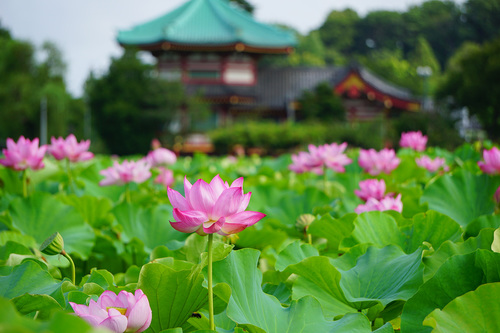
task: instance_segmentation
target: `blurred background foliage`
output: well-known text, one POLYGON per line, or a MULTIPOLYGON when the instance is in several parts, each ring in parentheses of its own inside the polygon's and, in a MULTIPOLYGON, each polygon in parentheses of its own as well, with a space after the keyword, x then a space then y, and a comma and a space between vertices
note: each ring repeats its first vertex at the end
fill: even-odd
MULTIPOLYGON (((441 146, 454 145, 456 135, 447 111, 467 107, 470 114, 477 116, 490 139, 500 140, 500 87, 500 10, 500 0, 468 0, 461 4, 450 1, 428 0, 405 11, 374 11, 362 16, 352 9, 330 11, 324 22, 318 22, 318 28, 304 35, 291 28, 297 35, 299 42, 295 52, 287 57, 263 57, 259 66, 322 66, 345 65, 354 60, 389 81, 408 89, 418 96, 424 93, 423 79, 416 74, 418 66, 429 66, 432 70, 428 90, 439 102, 439 115, 412 115, 386 121, 390 126, 381 131, 381 139, 364 140, 357 138, 366 134, 354 132, 356 128, 377 126, 377 121, 372 124, 347 124, 343 122, 344 113, 338 108, 339 101, 325 93, 320 85, 313 91, 305 93, 300 101, 309 112, 298 119, 310 123, 326 121, 330 128, 320 140, 331 141, 330 132, 346 133, 351 128, 350 140, 361 146, 376 146, 394 144, 393 136, 406 127, 419 127, 441 146), (336 112, 325 113, 328 108, 336 112)), ((32 137, 40 136, 40 105, 42 98, 46 98, 48 110, 48 136, 63 136, 73 132, 79 139, 89 134, 84 128, 84 115, 88 109, 92 114, 92 135, 94 151, 121 154, 143 153, 148 149, 150 140, 154 137, 163 136, 167 144, 173 142, 173 131, 169 126, 174 120, 181 123, 174 135, 183 135, 189 132, 191 126, 179 120, 179 111, 205 115, 207 107, 196 98, 187 97, 181 85, 163 82, 157 75, 153 66, 146 64, 135 50, 125 50, 121 57, 113 58, 108 70, 98 74, 90 73, 86 85, 84 98, 70 96, 64 81, 65 67, 64 57, 54 43, 47 42, 37 49, 29 42, 14 39, 0 24, 0 142, 4 143, 7 137, 17 138, 21 135, 32 137)), ((279 133, 287 124, 273 126, 268 123, 247 125, 257 132, 260 128, 279 133)), ((238 130, 222 128, 210 134, 216 142, 227 133, 238 130)), ((251 2, 240 0, 235 2, 251 14, 253 10, 251 2)), ((298 124, 293 126, 315 127, 320 125, 298 124)), ((277 151, 284 145, 277 144, 277 151)))

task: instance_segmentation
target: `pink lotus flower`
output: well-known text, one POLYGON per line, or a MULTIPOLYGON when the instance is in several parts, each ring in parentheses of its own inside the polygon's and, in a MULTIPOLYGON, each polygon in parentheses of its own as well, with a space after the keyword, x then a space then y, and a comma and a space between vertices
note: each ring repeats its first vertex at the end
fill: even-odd
POLYGON ((492 149, 488 150, 483 150, 483 156, 484 162, 479 160, 478 164, 482 171, 488 174, 500 174, 500 151, 498 148, 494 147, 492 149))
POLYGON ((413 149, 417 151, 423 151, 425 150, 428 138, 424 135, 422 135, 421 131, 413 131, 411 132, 401 133, 401 138, 399 143, 400 147, 405 147, 413 149))
POLYGON ((104 291, 98 299, 98 301, 90 300, 89 306, 69 302, 69 303, 77 315, 96 327, 105 327, 116 333, 131 332, 141 332, 147 329, 151 323, 152 313, 148 299, 140 289, 135 291, 135 295, 126 291, 122 291, 117 295, 110 291, 104 291))
POLYGON ((362 200, 366 201, 370 198, 373 198, 379 200, 383 199, 385 194, 386 189, 386 185, 383 179, 379 180, 375 179, 368 179, 360 182, 359 183, 360 190, 354 190, 355 194, 362 200))
POLYGON ((86 161, 93 158, 94 154, 88 151, 90 144, 90 140, 83 141, 83 140, 78 143, 76 137, 71 133, 65 140, 61 137, 57 138, 51 137, 51 144, 48 148, 48 152, 54 156, 57 160, 61 160, 67 158, 72 162, 86 161))
POLYGON ((99 172, 106 178, 99 182, 99 186, 116 185, 121 185, 126 184, 132 182, 141 183, 147 180, 151 176, 150 167, 149 163, 143 160, 135 161, 137 162, 124 160, 121 164, 116 161, 113 162, 113 166, 99 172))
POLYGON ((317 174, 319 175, 323 174, 323 170, 322 166, 311 167, 310 165, 312 164, 309 160, 311 159, 311 155, 309 153, 305 152, 300 152, 297 154, 292 154, 291 156, 292 160, 292 164, 288 166, 290 170, 296 173, 312 172, 317 174))
POLYGON ((345 172, 344 166, 352 163, 352 160, 345 155, 344 152, 347 147, 347 143, 345 142, 340 145, 335 143, 329 144, 331 145, 325 144, 323 147, 323 152, 322 156, 325 166, 337 172, 345 172))
POLYGON ((383 148, 379 153, 373 149, 365 150, 361 149, 358 161, 359 165, 364 169, 364 171, 374 176, 379 174, 382 172, 389 174, 399 165, 400 159, 396 157, 394 149, 383 148))
POLYGON ((170 188, 167 191, 169 199, 173 207, 173 216, 176 221, 170 222, 173 228, 179 231, 187 233, 196 232, 201 235, 216 233, 224 236, 237 233, 254 224, 267 215, 259 212, 249 211, 245 211, 249 203, 251 193, 243 194, 243 178, 236 179, 230 186, 217 175, 212 180, 209 184, 202 180, 196 181, 193 185, 185 178, 184 182, 185 198, 178 192, 170 188))
POLYGON ((165 185, 163 186, 168 187, 172 185, 174 181, 173 171, 163 167, 159 167, 160 173, 155 179, 154 182, 158 184, 165 185))
POLYGON ((334 170, 337 172, 345 172, 344 166, 353 162, 344 153, 348 143, 339 144, 335 143, 318 146, 310 145, 308 147, 309 152, 300 152, 296 155, 292 155, 292 163, 289 167, 289 169, 297 173, 312 172, 319 175, 323 174, 323 166, 334 170))
POLYGON ((150 151, 146 157, 147 162, 153 167, 162 166, 167 166, 175 163, 177 159, 177 157, 175 153, 165 148, 160 148, 150 151))
POLYGON ((369 211, 379 211, 394 210, 401 213, 403 208, 403 205, 401 199, 401 194, 397 194, 399 195, 395 198, 387 196, 380 201, 374 198, 369 198, 365 204, 358 205, 355 211, 358 214, 369 211))
POLYGON ((1 150, 5 157, 0 160, 0 164, 18 171, 30 168, 36 170, 40 169, 44 167, 43 159, 47 148, 47 146, 43 145, 39 148, 39 139, 36 138, 32 141, 21 136, 17 142, 17 143, 9 137, 6 142, 8 148, 1 150))
POLYGON ((445 171, 449 170, 448 166, 445 165, 445 160, 446 159, 437 157, 433 160, 429 157, 427 156, 423 156, 419 158, 416 158, 416 164, 420 167, 427 169, 430 172, 435 172, 441 168, 445 171))

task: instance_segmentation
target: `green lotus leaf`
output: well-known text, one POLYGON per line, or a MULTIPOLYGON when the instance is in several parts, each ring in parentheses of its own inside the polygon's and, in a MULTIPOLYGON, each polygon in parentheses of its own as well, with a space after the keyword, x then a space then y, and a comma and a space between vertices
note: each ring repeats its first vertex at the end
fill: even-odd
POLYGON ((353 313, 358 311, 346 298, 340 284, 341 274, 331 263, 330 258, 317 256, 306 259, 295 265, 289 267, 288 271, 299 276, 295 281, 292 288, 292 298, 296 300, 308 295, 315 297, 320 303, 326 317, 332 319, 338 316, 342 316, 348 313, 353 313))
POLYGON ((450 175, 444 175, 438 178, 427 186, 421 199, 421 203, 427 202, 430 209, 435 210, 450 217, 459 223, 464 228, 475 219, 482 215, 491 214, 494 209, 493 194, 500 184, 500 179, 492 177, 484 174, 480 175, 475 175, 465 170, 460 170, 450 175))
POLYGON ((401 228, 403 232, 407 235, 407 243, 405 249, 407 253, 413 252, 423 245, 423 241, 431 244, 434 249, 438 249, 444 241, 450 240, 454 242, 460 240, 462 231, 460 225, 449 217, 432 210, 425 213, 418 214, 413 217, 413 225, 401 228))
POLYGON ((394 245, 390 245, 381 249, 374 247, 370 247, 365 254, 359 257, 356 266, 347 271, 343 271, 339 270, 341 274, 340 285, 348 301, 354 304, 357 309, 363 309, 368 308, 379 303, 384 306, 393 301, 402 300, 406 300, 413 296, 423 282, 423 265, 421 261, 421 250, 418 250, 411 254, 406 254, 398 247, 394 245))
POLYGON ((314 221, 309 227, 308 231, 311 235, 327 239, 328 243, 327 252, 337 252, 340 244, 343 239, 351 234, 354 228, 353 220, 357 217, 357 214, 352 213, 344 215, 341 219, 335 219, 329 214, 324 214, 321 218, 314 221))
POLYGON ((80 214, 83 217, 84 221, 96 228, 109 225, 113 222, 114 218, 110 211, 112 208, 112 203, 110 199, 106 198, 99 198, 87 195, 79 197, 73 194, 71 195, 59 195, 58 198, 61 202, 74 207, 80 214))
POLYGON ((468 239, 470 237, 477 237, 481 230, 488 228, 492 228, 496 229, 500 227, 500 215, 485 215, 479 217, 467 225, 464 235, 464 239, 468 239))
POLYGON ((475 289, 483 283, 500 282, 500 254, 492 252, 488 250, 479 249, 472 253, 461 255, 454 255, 444 262, 435 275, 423 284, 415 295, 408 300, 403 309, 401 320, 401 330, 409 332, 431 332, 432 328, 423 325, 423 320, 435 309, 442 309, 455 298, 475 289))
POLYGON ((123 228, 122 240, 127 243, 134 237, 139 239, 144 243, 147 252, 151 252, 156 247, 160 245, 166 245, 180 241, 184 241, 188 234, 178 232, 172 228, 169 222, 174 220, 171 214, 172 210, 171 205, 158 205, 148 208, 143 208, 135 204, 122 203, 114 208, 113 212, 118 222, 123 228))
POLYGON ((282 251, 278 255, 275 266, 276 270, 281 271, 285 270, 289 266, 298 263, 304 259, 313 256, 318 256, 319 254, 317 249, 311 245, 307 244, 301 244, 298 240, 291 243, 282 251))
POLYGON ((28 198, 18 198, 12 201, 9 210, 12 220, 12 226, 24 234, 32 236, 36 240, 38 244, 42 244, 45 240, 55 232, 59 232, 63 236, 66 252, 71 253, 75 253, 84 259, 88 258, 95 241, 95 235, 91 226, 85 223, 81 216, 74 207, 69 206, 62 203, 48 193, 37 192, 28 198))
POLYGON ((225 282, 231 287, 232 292, 226 312, 229 318, 250 332, 287 332, 291 333, 300 332, 371 332, 369 320, 364 315, 357 313, 345 315, 341 320, 333 322, 325 319, 320 304, 315 298, 308 296, 291 302, 290 307, 284 308, 275 297, 264 293, 261 288, 262 274, 256 267, 260 252, 252 249, 242 249, 231 253, 228 257, 221 261, 214 263, 214 282, 225 282))
POLYGON ((433 327, 432 332, 439 333, 457 333, 462 332, 467 333, 500 332, 500 304, 498 301, 500 298, 500 282, 481 285, 476 290, 468 292, 463 295, 456 298, 450 302, 442 309, 436 309, 428 315, 424 321, 424 325, 433 327))
POLYGON ((19 306, 18 311, 25 314, 40 310, 44 312, 43 315, 57 307, 62 308, 66 305, 61 287, 64 282, 55 280, 51 275, 38 264, 33 261, 28 260, 12 269, 11 273, 5 276, 0 276, 0 296, 13 300, 14 304, 19 306))
POLYGON ((372 211, 368 212, 362 213, 354 220, 354 229, 351 235, 343 240, 342 240, 340 248, 345 249, 352 247, 358 244, 366 243, 381 246, 386 246, 392 244, 396 244, 403 248, 404 244, 405 236, 399 229, 396 220, 390 215, 386 213, 378 211, 372 211))

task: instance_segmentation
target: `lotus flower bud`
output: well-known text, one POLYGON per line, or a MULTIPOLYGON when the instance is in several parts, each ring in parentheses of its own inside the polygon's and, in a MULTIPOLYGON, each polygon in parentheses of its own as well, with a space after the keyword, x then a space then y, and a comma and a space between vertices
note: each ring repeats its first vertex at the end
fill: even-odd
POLYGON ((55 232, 55 233, 45 240, 40 247, 40 251, 45 254, 48 255, 54 255, 61 254, 64 248, 64 242, 62 236, 57 232, 55 232))
POLYGON ((314 215, 310 214, 303 214, 299 216, 296 221, 296 226, 299 231, 304 232, 305 232, 315 219, 316 219, 314 215))

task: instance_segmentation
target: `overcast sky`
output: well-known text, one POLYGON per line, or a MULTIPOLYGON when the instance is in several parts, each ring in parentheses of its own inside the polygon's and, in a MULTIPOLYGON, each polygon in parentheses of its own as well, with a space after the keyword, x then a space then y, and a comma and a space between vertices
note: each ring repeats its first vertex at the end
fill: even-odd
MULTIPOLYGON (((14 38, 32 41, 38 48, 46 39, 55 42, 61 50, 67 66, 66 80, 69 91, 76 97, 81 96, 83 84, 91 69, 100 74, 108 68, 111 56, 120 56, 122 50, 115 41, 118 30, 126 29, 162 15, 181 5, 185 0, 27 0, 0 0, 0 25, 9 29, 14 38)), ((330 11, 336 9, 352 8, 362 16, 371 11, 378 10, 389 10, 406 11, 409 6, 420 4, 424 0, 246 0, 255 6, 254 17, 261 22, 270 23, 281 23, 294 27, 304 34, 320 26, 330 11)), ((463 3, 463 0, 454 0, 458 3, 463 3)))

